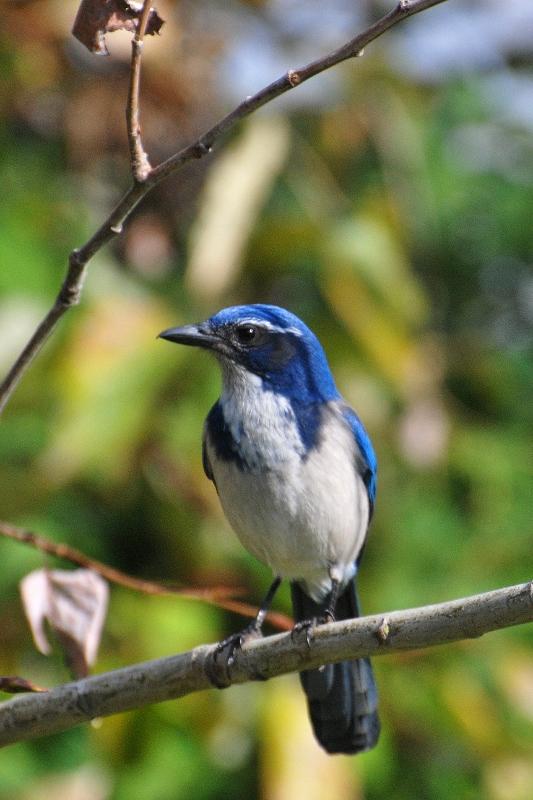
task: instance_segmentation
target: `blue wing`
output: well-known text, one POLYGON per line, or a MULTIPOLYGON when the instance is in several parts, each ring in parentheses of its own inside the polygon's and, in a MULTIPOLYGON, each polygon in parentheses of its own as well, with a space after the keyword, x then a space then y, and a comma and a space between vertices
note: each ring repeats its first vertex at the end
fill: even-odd
POLYGON ((370 514, 372 515, 376 497, 377 481, 377 459, 369 436, 363 424, 356 413, 349 407, 343 408, 343 415, 350 426, 352 431, 359 451, 356 460, 356 468, 366 486, 370 503, 370 514))

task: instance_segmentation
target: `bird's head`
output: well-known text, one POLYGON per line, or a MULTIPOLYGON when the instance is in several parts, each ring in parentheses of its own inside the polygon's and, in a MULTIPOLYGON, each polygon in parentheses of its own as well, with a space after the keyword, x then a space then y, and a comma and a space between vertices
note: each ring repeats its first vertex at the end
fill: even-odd
POLYGON ((201 347, 212 351, 227 368, 224 372, 231 377, 233 365, 260 378, 265 388, 289 397, 304 404, 333 400, 339 396, 322 347, 316 336, 297 316, 282 308, 270 305, 256 304, 230 307, 222 310, 204 322, 165 330, 158 337, 177 343, 201 347))

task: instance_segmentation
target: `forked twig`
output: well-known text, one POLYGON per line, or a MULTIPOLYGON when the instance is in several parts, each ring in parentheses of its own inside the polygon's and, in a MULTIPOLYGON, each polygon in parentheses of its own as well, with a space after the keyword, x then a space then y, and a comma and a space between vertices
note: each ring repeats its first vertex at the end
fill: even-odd
MULTIPOLYGON (((277 80, 246 99, 195 141, 156 167, 151 169, 141 141, 139 123, 139 92, 142 39, 142 25, 138 28, 133 41, 132 69, 127 116, 133 176, 133 184, 104 222, 85 244, 70 254, 66 276, 54 304, 37 328, 0 385, 0 414, 5 407, 19 381, 63 315, 79 301, 88 262, 102 247, 122 232, 123 224, 141 199, 153 188, 192 160, 202 158, 211 151, 216 142, 239 122, 264 105, 311 78, 341 62, 359 55, 366 46, 402 20, 448 0, 400 0, 396 7, 341 47, 303 67, 289 70, 277 80)), ((147 14, 145 1, 141 19, 147 14)))

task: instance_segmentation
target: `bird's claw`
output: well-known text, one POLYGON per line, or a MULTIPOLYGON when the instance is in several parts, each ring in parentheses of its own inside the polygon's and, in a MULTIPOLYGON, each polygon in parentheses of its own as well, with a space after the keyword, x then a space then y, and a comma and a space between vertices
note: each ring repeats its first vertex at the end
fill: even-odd
POLYGON ((316 618, 309 619, 300 621, 295 624, 291 632, 291 637, 293 640, 299 636, 305 630, 305 640, 308 648, 310 648, 313 635, 314 629, 318 623, 318 619, 316 618))
POLYGON ((300 635, 302 631, 305 631, 305 640, 308 648, 310 648, 314 633, 314 629, 320 625, 335 622, 335 618, 334 614, 331 610, 327 609, 322 616, 300 621, 295 624, 291 632, 291 636, 293 640, 300 635))
POLYGON ((241 633, 236 633, 219 642, 216 647, 214 653, 214 660, 217 661, 223 652, 227 649, 226 666, 228 668, 232 666, 235 660, 235 653, 243 647, 244 639, 241 633))
POLYGON ((218 643, 214 651, 214 660, 217 661, 219 656, 227 649, 226 668, 230 668, 234 664, 236 653, 241 650, 244 644, 252 639, 261 637, 261 633, 255 624, 251 624, 239 632, 233 634, 218 643))

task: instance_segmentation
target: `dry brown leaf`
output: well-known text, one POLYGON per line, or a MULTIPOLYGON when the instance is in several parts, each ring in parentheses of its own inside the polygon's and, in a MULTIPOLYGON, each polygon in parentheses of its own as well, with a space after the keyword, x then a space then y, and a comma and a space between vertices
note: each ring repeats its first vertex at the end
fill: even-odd
MULTIPOLYGON (((108 55, 105 39, 105 34, 120 30, 126 30, 134 32, 139 22, 139 17, 142 11, 143 3, 132 0, 82 0, 77 13, 72 30, 73 35, 93 53, 99 55, 108 55)), ((146 33, 152 35, 159 32, 164 22, 158 15, 156 10, 152 8, 149 15, 146 33)))
POLYGON ((30 681, 18 676, 0 676, 0 691, 8 693, 39 692, 49 691, 46 688, 40 687, 30 681))
POLYGON ((21 581, 20 588, 24 610, 28 619, 36 647, 47 656, 51 651, 51 646, 45 631, 45 622, 48 622, 64 652, 68 663, 74 674, 79 678, 87 675, 89 667, 95 662, 107 610, 108 596, 108 586, 106 581, 92 570, 84 569, 66 571, 41 569, 30 573, 21 581))

